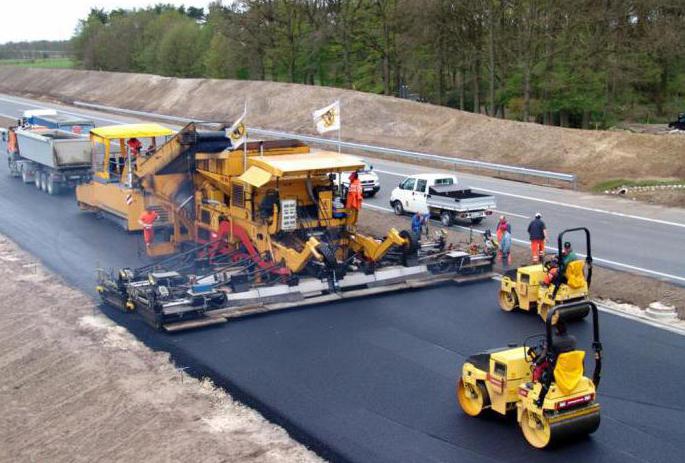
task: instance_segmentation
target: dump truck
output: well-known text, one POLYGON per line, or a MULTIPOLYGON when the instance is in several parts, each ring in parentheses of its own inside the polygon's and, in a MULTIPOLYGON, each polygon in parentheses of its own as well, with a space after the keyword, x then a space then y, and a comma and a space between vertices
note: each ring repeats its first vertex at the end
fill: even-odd
POLYGON ((496 201, 494 196, 474 192, 469 188, 464 188, 459 185, 456 176, 437 173, 433 174, 422 174, 406 177, 391 193, 390 204, 397 215, 401 215, 405 213, 415 213, 426 214, 439 219, 444 226, 448 227, 457 221, 468 221, 475 225, 480 224, 487 216, 491 215, 496 207, 496 201))
MULTIPOLYGON (((151 205, 159 206, 167 218, 168 233, 157 234, 147 250, 154 256, 168 255, 164 260, 137 269, 125 268, 115 271, 99 270, 97 290, 105 302, 120 309, 137 311, 154 328, 174 331, 225 322, 230 318, 252 313, 337 300, 452 281, 463 282, 490 277, 495 253, 480 252, 475 248, 462 249, 447 242, 445 235, 438 233, 432 239, 421 241, 409 231, 391 229, 382 237, 368 236, 357 229, 357 211, 342 207, 334 174, 362 169, 364 165, 355 157, 328 151, 313 151, 308 146, 293 140, 252 141, 236 150, 226 136, 207 145, 196 124, 189 124, 176 134, 154 154, 128 171, 134 179, 129 192, 147 208, 151 205)), ((91 136, 103 136, 104 127, 91 131, 91 136)), ((109 194, 105 188, 99 188, 98 194, 109 194)), ((121 208, 127 215, 136 212, 130 209, 121 208)))
POLYGON ((51 129, 35 126, 3 128, 1 136, 5 141, 3 145, 4 151, 7 156, 10 175, 14 177, 20 177, 24 183, 34 183, 37 188, 46 192, 51 195, 55 195, 68 188, 90 180, 91 156, 91 149, 88 139, 74 133, 58 129, 51 129))

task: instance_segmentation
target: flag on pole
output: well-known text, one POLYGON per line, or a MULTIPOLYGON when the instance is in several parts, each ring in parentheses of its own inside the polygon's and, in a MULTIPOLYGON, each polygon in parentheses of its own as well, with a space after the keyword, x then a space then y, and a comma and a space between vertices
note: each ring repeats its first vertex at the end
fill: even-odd
POLYGON ((247 130, 245 125, 244 120, 246 116, 246 103, 245 108, 243 113, 237 121, 229 128, 225 130, 226 136, 228 138, 231 140, 231 145, 233 149, 238 149, 241 145, 247 141, 247 130))
POLYGON ((317 131, 322 134, 323 133, 336 130, 340 130, 341 121, 340 118, 340 101, 338 100, 328 106, 314 112, 313 113, 313 118, 317 131))

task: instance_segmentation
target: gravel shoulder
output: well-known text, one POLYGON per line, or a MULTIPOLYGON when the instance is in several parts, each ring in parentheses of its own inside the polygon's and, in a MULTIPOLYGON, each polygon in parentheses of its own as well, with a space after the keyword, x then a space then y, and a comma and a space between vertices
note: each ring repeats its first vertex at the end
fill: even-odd
POLYGON ((176 370, 165 353, 152 351, 134 338, 128 331, 107 319, 87 296, 67 286, 6 238, 0 236, 0 369, 3 373, 0 383, 0 461, 13 462, 29 461, 62 462, 122 461, 285 462, 322 462, 319 457, 295 441, 281 428, 270 423, 255 411, 235 401, 222 390, 216 388, 207 380, 198 380, 176 370))

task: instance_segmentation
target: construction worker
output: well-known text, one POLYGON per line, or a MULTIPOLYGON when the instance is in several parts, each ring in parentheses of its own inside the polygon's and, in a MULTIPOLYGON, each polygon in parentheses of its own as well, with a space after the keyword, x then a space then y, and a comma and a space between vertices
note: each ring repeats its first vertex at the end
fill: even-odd
POLYGON ((135 138, 131 138, 127 141, 127 145, 129 149, 130 154, 134 157, 136 158, 140 155, 142 148, 142 144, 138 139, 134 137, 135 138))
POLYGON ((143 231, 144 239, 146 247, 150 246, 154 239, 154 231, 153 224, 159 217, 156 211, 150 207, 147 207, 144 213, 140 217, 138 222, 143 227, 143 231))
POLYGON ((511 226, 504 215, 502 215, 499 219, 496 230, 497 241, 501 243, 504 232, 507 231, 511 232, 511 226))
POLYGON ((563 262, 564 266, 566 266, 571 262, 577 260, 578 260, 576 253, 573 251, 570 241, 569 243, 568 241, 564 243, 562 253, 563 262))
POLYGON ((543 280, 543 285, 548 286, 553 283, 558 274, 559 270, 559 262, 557 256, 554 256, 549 262, 545 264, 545 268, 546 272, 545 276, 543 280))
POLYGON ((506 267, 511 264, 511 248, 512 244, 511 235, 510 231, 505 226, 501 239, 498 240, 499 244, 499 249, 501 253, 502 261, 502 266, 506 267))
POLYGON ((417 212, 412 216, 411 225, 411 229, 414 234, 419 238, 424 230, 427 238, 429 233, 428 228, 429 214, 422 214, 417 212))
POLYGON ((545 242, 547 238, 547 231, 545 223, 541 220, 541 213, 537 212, 533 221, 531 221, 527 229, 531 243, 532 263, 539 263, 544 255, 545 249, 545 242))
POLYGON ((362 205, 363 193, 362 187, 356 171, 351 173, 349 178, 350 184, 347 192, 346 205, 348 212, 352 217, 352 223, 356 224, 358 216, 359 210, 361 210, 362 205))

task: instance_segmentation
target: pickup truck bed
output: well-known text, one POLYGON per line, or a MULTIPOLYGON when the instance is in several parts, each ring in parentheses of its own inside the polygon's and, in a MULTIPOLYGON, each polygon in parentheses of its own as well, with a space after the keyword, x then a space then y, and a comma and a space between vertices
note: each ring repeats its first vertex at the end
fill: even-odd
POLYGON ((487 215, 491 214, 496 205, 494 196, 474 192, 470 189, 461 188, 457 185, 436 185, 429 188, 429 194, 426 200, 431 215, 439 216, 444 225, 448 226, 453 222, 457 220, 470 220, 474 223, 478 223, 487 215))

